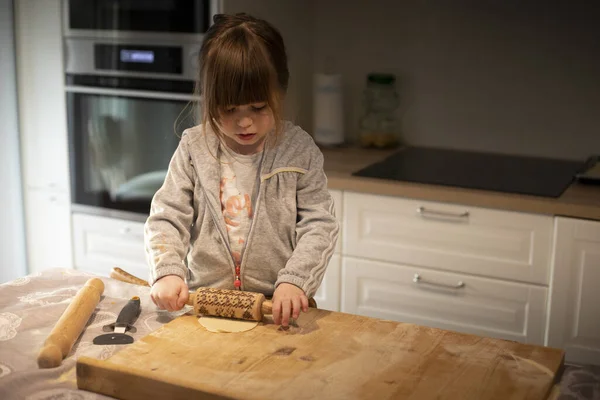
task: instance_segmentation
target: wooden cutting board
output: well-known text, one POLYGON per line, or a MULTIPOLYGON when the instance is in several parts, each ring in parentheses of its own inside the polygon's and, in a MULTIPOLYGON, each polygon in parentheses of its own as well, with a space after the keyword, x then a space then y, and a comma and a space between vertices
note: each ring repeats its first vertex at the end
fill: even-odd
POLYGON ((564 354, 561 350, 463 334, 420 326, 315 309, 311 309, 297 320, 297 325, 285 330, 266 320, 253 330, 242 333, 212 333, 205 330, 191 314, 179 317, 105 360, 81 357, 76 362, 78 388, 123 399, 167 398, 188 400, 193 398, 234 399, 425 399, 546 399, 562 370, 564 354))

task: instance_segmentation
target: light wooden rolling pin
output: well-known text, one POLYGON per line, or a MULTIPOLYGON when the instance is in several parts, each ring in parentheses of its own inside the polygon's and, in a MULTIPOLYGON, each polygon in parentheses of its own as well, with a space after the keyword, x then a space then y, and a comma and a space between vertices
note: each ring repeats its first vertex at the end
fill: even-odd
MULTIPOLYGON (((264 315, 272 314, 272 302, 261 293, 233 290, 210 288, 199 288, 189 296, 187 304, 194 307, 194 314, 198 314, 228 318, 257 321, 261 321, 264 315)), ((119 268, 112 268, 110 275, 111 278, 125 282, 143 286, 150 286, 147 282, 130 274, 119 268)))
POLYGON ((86 324, 99 302, 104 290, 104 283, 98 278, 91 278, 86 283, 78 292, 72 300, 52 330, 45 342, 38 355, 37 361, 39 368, 51 368, 59 366, 64 358, 68 355, 74 343, 82 332, 86 324))

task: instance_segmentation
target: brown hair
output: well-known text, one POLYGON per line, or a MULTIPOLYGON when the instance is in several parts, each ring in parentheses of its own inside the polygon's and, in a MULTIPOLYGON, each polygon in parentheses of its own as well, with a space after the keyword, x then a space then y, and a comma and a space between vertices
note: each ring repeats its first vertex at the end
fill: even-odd
POLYGON ((266 102, 274 116, 276 137, 281 133, 281 123, 283 111, 283 98, 288 86, 289 75, 286 51, 282 37, 278 30, 266 21, 243 13, 232 15, 219 14, 214 16, 213 23, 204 37, 199 56, 199 72, 196 93, 202 103, 202 123, 205 127, 208 122, 215 133, 222 135, 216 122, 226 107, 251 103, 266 102))

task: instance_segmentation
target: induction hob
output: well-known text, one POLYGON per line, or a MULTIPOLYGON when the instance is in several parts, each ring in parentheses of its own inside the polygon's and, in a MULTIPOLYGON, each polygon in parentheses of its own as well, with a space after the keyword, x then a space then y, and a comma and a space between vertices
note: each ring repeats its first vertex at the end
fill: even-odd
POLYGON ((381 161, 353 173, 355 176, 449 186, 556 198, 560 196, 574 180, 575 175, 585 167, 584 162, 478 152, 422 147, 407 147, 381 161))

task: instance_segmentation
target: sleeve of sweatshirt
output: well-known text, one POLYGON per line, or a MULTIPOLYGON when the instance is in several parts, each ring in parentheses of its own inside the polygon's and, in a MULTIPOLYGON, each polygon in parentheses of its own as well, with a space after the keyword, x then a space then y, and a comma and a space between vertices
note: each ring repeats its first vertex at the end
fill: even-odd
POLYGON ((297 240, 295 249, 285 268, 279 271, 275 287, 284 282, 293 284, 301 288, 308 297, 313 297, 320 285, 329 262, 335 248, 339 233, 339 224, 335 216, 334 202, 327 188, 327 179, 323 169, 323 154, 314 144, 313 154, 308 171, 299 177, 297 185, 297 216, 296 232, 297 240))
POLYGON ((144 231, 144 236, 146 256, 150 267, 150 285, 166 275, 176 275, 185 280, 187 276, 187 268, 184 261, 188 252, 190 239, 190 231, 194 217, 193 198, 195 179, 188 148, 189 137, 184 134, 170 162, 164 183, 154 196, 152 200, 150 214, 145 224, 144 231))

